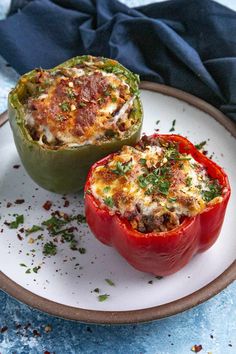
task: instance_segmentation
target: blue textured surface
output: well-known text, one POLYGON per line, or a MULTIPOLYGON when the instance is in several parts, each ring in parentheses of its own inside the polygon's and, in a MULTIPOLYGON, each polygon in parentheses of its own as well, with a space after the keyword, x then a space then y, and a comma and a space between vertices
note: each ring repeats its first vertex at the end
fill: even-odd
MULTIPOLYGON (((131 353, 176 354, 191 353, 191 347, 195 344, 201 344, 203 348, 200 353, 225 354, 236 353, 236 282, 216 296, 198 307, 176 316, 147 324, 120 326, 87 325, 55 318, 39 312, 24 305, 13 299, 4 293, 0 292, 0 354, 17 353, 27 354, 32 353, 43 353, 47 351, 51 353, 117 353, 127 354, 131 353)), ((7 94, 17 79, 17 75, 0 57, 0 112, 6 109, 6 100, 7 94)), ((0 0, 0 18, 2 18, 9 2, 8 0, 0 0)), ((151 2, 147 0, 125 1, 131 5, 136 5, 151 2)))
POLYGON ((236 282, 209 301, 191 310, 176 316, 147 324, 116 326, 86 325, 55 318, 39 312, 19 303, 3 293, 0 295, 1 307, 0 324, 8 326, 8 330, 0 335, 0 343, 1 353, 42 353, 46 351, 60 353, 117 353, 127 354, 131 353, 176 354, 191 353, 191 347, 195 344, 201 344, 203 349, 200 353, 227 354, 236 352, 236 326, 235 322, 236 314, 235 298, 236 290, 236 282), (49 323, 52 332, 46 333, 45 328, 49 323), (42 336, 33 335, 33 330, 38 331, 42 336), (28 329, 23 329, 29 323, 31 324, 28 329), (18 323, 22 325, 16 329, 18 323))

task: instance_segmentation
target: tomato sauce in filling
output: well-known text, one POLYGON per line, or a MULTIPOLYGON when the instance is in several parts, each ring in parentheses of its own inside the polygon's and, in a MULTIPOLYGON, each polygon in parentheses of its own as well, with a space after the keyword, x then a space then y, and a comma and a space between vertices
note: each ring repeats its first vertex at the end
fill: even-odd
POLYGON ((25 124, 33 139, 49 146, 58 146, 67 145, 72 147, 89 143, 98 144, 117 136, 118 137, 124 135, 135 123, 135 119, 131 114, 135 97, 130 88, 123 78, 96 68, 83 65, 78 65, 71 68, 63 68, 53 72, 42 70, 38 70, 33 89, 33 94, 29 96, 25 104, 26 115, 25 124))

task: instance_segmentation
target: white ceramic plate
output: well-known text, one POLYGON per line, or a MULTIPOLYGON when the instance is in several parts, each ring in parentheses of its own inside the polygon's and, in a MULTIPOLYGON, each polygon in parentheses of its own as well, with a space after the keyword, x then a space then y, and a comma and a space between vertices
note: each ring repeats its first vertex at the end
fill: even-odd
POLYGON ((232 193, 221 234, 214 246, 206 252, 198 255, 183 269, 177 273, 159 280, 152 276, 135 270, 113 249, 102 244, 93 237, 86 224, 79 225, 77 236, 79 247, 87 249, 84 255, 77 251, 72 251, 66 243, 58 243, 58 251, 55 256, 44 257, 42 253, 43 244, 51 239, 47 232, 38 232, 26 237, 24 232, 18 231, 21 227, 28 228, 35 224, 40 225, 42 221, 49 218, 52 211, 58 210, 71 214, 83 213, 83 195, 66 196, 70 206, 64 207, 65 200, 61 196, 46 191, 37 186, 28 176, 19 160, 8 123, 0 129, 0 209, 1 213, 0 228, 0 287, 19 299, 30 305, 55 315, 82 321, 108 323, 125 323, 150 320, 173 314, 195 305, 213 295, 234 279, 236 269, 229 266, 235 261, 236 247, 235 231, 236 227, 235 209, 236 189, 236 164, 235 160, 236 146, 236 139, 222 124, 226 125, 234 135, 235 128, 226 117, 212 107, 200 100, 177 90, 155 84, 146 83, 142 85, 149 89, 142 90, 141 96, 144 108, 144 120, 143 133, 152 134, 157 127, 161 133, 168 133, 175 119, 175 133, 186 136, 195 144, 207 140, 206 149, 216 162, 224 168, 229 177, 232 193), (3 222, 14 220, 13 213, 24 214, 25 222, 18 230, 10 229, 3 222), (53 202, 51 210, 47 212, 42 206, 48 200, 53 202), (100 302, 97 297, 102 294, 110 295, 106 301, 100 302), (111 279, 115 286, 109 285, 105 279, 111 279), (43 233, 44 240, 37 240, 37 236, 43 233), (14 202, 19 199, 25 199, 21 205, 14 202), (37 273, 33 273, 33 267, 41 267, 37 273), (190 102, 202 109, 196 108, 185 101, 190 102), (100 288, 99 294, 92 290, 100 288), (181 100, 167 95, 181 97, 181 100), (26 273, 27 269, 31 269, 31 273, 26 273), (215 118, 222 120, 220 124, 215 118), (20 168, 13 168, 17 164, 20 168), (156 125, 157 119, 161 122, 156 125))

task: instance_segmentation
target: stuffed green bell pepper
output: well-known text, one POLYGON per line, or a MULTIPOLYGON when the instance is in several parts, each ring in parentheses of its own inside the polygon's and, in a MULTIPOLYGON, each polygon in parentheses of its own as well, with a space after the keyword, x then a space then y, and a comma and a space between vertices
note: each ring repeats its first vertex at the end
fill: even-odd
POLYGON ((100 57, 82 56, 73 58, 50 70, 36 69, 22 76, 16 86, 9 94, 9 119, 18 153, 27 172, 37 184, 48 190, 58 193, 69 193, 78 191, 82 189, 90 166, 96 161, 109 154, 118 150, 124 145, 133 145, 139 140, 142 123, 142 107, 139 97, 139 77, 114 60, 100 57))

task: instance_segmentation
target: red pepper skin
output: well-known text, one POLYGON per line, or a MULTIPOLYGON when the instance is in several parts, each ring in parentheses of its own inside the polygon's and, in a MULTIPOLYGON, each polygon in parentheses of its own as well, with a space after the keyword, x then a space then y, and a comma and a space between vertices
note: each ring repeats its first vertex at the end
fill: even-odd
POLYGON ((151 137, 160 138, 178 143, 180 153, 187 153, 206 168, 209 175, 213 178, 218 179, 220 185, 227 190, 222 196, 224 200, 213 205, 209 205, 202 213, 194 217, 187 218, 176 228, 167 232, 153 233, 142 233, 132 228, 129 222, 118 214, 112 214, 106 206, 102 205, 90 192, 90 181, 94 170, 97 166, 102 165, 108 161, 114 154, 111 154, 94 164, 90 170, 85 187, 85 211, 87 222, 91 230, 100 241, 107 245, 115 247, 122 256, 135 268, 141 271, 161 276, 165 276, 176 272, 186 265, 196 253, 205 251, 215 243, 220 232, 223 222, 227 205, 230 195, 230 187, 227 176, 222 168, 198 151, 192 143, 182 136, 174 135, 161 135, 155 134, 151 137))

